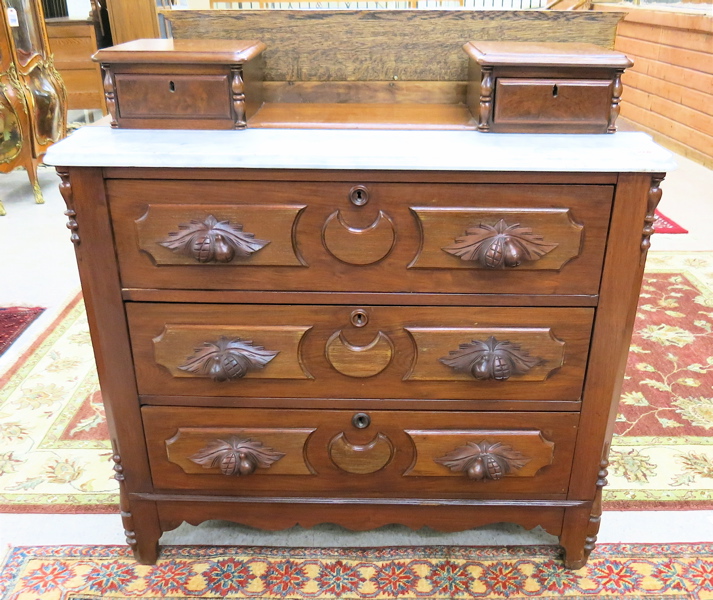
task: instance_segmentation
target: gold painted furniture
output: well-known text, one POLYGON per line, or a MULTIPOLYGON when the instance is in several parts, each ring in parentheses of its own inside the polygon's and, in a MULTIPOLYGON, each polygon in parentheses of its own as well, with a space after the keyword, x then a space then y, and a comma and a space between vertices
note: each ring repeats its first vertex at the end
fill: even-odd
MULTIPOLYGON (((55 68, 52 55, 50 51, 40 2, 31 0, 4 0, 0 4, 2 15, 0 26, 0 121, 3 127, 0 142, 0 172, 6 173, 21 165, 26 169, 33 188, 36 203, 43 203, 42 193, 37 179, 37 168, 49 146, 63 138, 66 133, 66 92, 62 81, 55 68)), ((0 201, 0 215, 4 215, 5 211, 0 201)))

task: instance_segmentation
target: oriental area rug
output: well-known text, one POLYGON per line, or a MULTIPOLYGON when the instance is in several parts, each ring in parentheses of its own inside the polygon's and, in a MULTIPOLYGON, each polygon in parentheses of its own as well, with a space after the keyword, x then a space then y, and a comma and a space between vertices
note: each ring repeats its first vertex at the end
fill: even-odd
MULTIPOLYGON (((605 509, 628 510, 713 508, 713 252, 661 253, 650 252, 610 458, 608 485, 604 491, 605 509)), ((111 452, 83 305, 78 298, 53 326, 42 341, 0 380, 0 512, 112 512, 118 510, 117 485, 112 476, 111 452)))
POLYGON ((4 353, 7 349, 34 320, 44 311, 44 308, 34 307, 0 307, 0 355, 4 353))
POLYGON ((685 229, 668 217, 662 214, 660 211, 656 210, 655 213, 654 229, 656 233, 684 234, 689 232, 685 229))
POLYGON ((538 598, 552 600, 596 597, 611 600, 703 600, 713 598, 713 545, 707 544, 627 545, 601 544, 596 547, 587 566, 578 571, 564 570, 555 546, 469 547, 319 548, 204 547, 166 547, 156 566, 137 565, 125 547, 97 546, 26 547, 13 549, 0 575, 0 600, 79 600, 144 598, 207 599, 222 598, 267 600, 406 599, 453 600, 457 598, 506 599, 538 598))

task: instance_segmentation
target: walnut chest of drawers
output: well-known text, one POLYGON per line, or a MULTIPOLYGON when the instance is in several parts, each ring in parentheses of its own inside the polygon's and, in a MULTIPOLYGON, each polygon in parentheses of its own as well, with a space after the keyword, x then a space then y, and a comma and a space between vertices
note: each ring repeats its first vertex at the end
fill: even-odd
POLYGON ((643 134, 604 136, 485 135, 469 132, 269 131, 220 132, 128 131, 85 127, 51 150, 47 160, 58 167, 78 261, 114 449, 126 537, 140 562, 155 562, 160 534, 185 522, 224 519, 270 529, 332 521, 357 530, 394 523, 452 531, 503 521, 541 527, 560 537, 566 566, 582 567, 596 539, 609 444, 662 173, 673 166, 668 155, 643 134))
POLYGON ((478 130, 484 132, 585 133, 615 133, 622 90, 621 78, 624 70, 634 64, 622 53, 585 43, 468 42, 463 48, 469 57, 469 79, 467 99, 472 114, 478 118, 478 130))

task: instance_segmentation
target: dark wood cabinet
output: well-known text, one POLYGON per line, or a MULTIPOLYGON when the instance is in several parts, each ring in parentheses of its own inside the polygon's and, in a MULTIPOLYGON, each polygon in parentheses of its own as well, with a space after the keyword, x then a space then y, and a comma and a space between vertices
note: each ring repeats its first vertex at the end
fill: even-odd
POLYGON ((104 74, 105 101, 110 114, 112 127, 160 129, 242 129, 262 104, 262 53, 266 45, 258 41, 139 39, 101 50, 95 54, 94 60, 100 63, 104 74))
POLYGON ((468 43, 463 47, 469 57, 468 103, 472 113, 478 119, 478 130, 484 132, 582 133, 615 133, 622 90, 621 76, 624 70, 634 64, 624 54, 585 43, 509 42, 478 41, 468 43))
MULTIPOLYGON (((560 538, 567 567, 581 568, 593 548, 599 526, 609 444, 662 173, 616 172, 602 166, 592 172, 515 172, 503 158, 501 171, 479 170, 477 160, 465 170, 283 168, 292 140, 313 141, 314 132, 280 133, 280 146, 270 132, 252 132, 253 147, 239 146, 247 132, 211 132, 229 136, 236 164, 257 151, 265 168, 174 168, 156 165, 157 139, 173 140, 172 132, 161 132, 129 159, 104 156, 72 158, 82 141, 110 134, 121 158, 123 141, 145 134, 87 127, 51 154, 62 175, 113 445, 127 539, 140 562, 155 562, 160 534, 185 522, 225 519, 269 529, 329 522, 360 530, 389 523, 454 531, 502 521, 542 527, 560 538), (147 164, 142 168, 115 164, 121 161, 147 164)), ((646 161, 658 150, 639 133, 597 137, 632 159, 624 141, 634 136, 646 161)), ((482 151, 507 143, 496 135, 441 133, 477 137, 482 151)), ((318 132, 333 148, 322 160, 332 165, 342 133, 318 132)), ((173 161, 189 163, 188 150, 173 150, 173 161)), ((576 136, 550 141, 579 148, 576 136)), ((410 156, 415 150, 406 143, 400 153, 410 156)))

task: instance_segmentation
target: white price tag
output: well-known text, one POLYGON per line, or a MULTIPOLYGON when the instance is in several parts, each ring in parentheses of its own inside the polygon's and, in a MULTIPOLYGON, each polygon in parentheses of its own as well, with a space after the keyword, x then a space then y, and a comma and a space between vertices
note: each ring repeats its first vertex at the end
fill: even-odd
POLYGON ((17 11, 15 8, 9 7, 7 10, 7 15, 10 27, 19 27, 19 21, 17 11))

